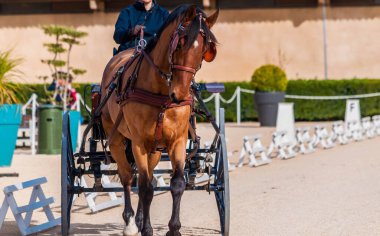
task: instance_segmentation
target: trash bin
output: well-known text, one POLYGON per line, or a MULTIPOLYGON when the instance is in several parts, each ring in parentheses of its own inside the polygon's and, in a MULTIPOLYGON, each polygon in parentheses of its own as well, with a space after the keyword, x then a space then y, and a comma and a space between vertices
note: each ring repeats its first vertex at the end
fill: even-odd
POLYGON ((0 167, 9 166, 11 165, 13 155, 16 144, 18 129, 21 122, 21 105, 0 105, 0 167))
POLYGON ((38 135, 38 154, 61 154, 61 147, 62 125, 62 107, 58 106, 50 105, 44 105, 39 107, 38 135))

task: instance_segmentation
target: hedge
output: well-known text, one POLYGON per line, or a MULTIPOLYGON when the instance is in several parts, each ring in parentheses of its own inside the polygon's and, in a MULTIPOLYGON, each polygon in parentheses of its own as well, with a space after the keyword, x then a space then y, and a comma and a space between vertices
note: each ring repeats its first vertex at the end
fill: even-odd
MULTIPOLYGON (((351 80, 290 80, 287 89, 287 94, 296 95, 324 96, 365 94, 370 93, 380 92, 380 80, 372 79, 353 79, 351 80)), ((309 100, 286 99, 286 102, 294 102, 295 114, 296 120, 303 121, 324 121, 344 119, 345 107, 345 100, 309 100)), ((254 108, 253 94, 241 93, 241 115, 242 121, 253 121, 257 120, 257 114, 254 108)), ((380 114, 380 97, 361 99, 361 110, 362 116, 370 116, 380 114)), ((231 98, 235 91, 237 86, 247 89, 252 89, 250 82, 227 82, 225 85, 225 92, 220 95, 227 99, 231 98)), ((23 101, 26 102, 33 92, 40 96, 44 94, 43 85, 39 84, 22 84, 25 88, 23 94, 23 101)), ((226 109, 226 120, 236 122, 236 100, 231 104, 225 104, 221 102, 221 106, 226 109)), ((74 84, 73 86, 84 98, 84 88, 89 84, 74 84)), ((206 104, 210 110, 214 113, 214 100, 206 104)), ((207 92, 202 92, 202 98, 208 98, 211 94, 207 92)), ((90 95, 86 93, 86 103, 90 105, 90 95)), ((88 119, 88 115, 82 108, 82 115, 88 119)))

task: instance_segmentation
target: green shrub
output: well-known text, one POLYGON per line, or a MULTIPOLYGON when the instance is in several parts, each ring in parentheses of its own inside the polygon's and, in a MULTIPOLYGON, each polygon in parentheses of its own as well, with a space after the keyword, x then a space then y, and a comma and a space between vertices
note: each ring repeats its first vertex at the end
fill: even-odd
POLYGON ((256 70, 252 76, 251 80, 252 86, 252 88, 256 91, 270 92, 274 92, 278 91, 281 92, 286 91, 287 86, 288 82, 285 72, 280 68, 274 65, 264 65, 256 70))
POLYGON ((22 59, 18 58, 15 59, 11 58, 11 51, 7 51, 3 52, 0 52, 0 104, 7 104, 20 103, 22 98, 19 94, 21 90, 19 84, 11 83, 9 79, 20 77, 21 73, 15 68, 22 62, 22 59))
MULTIPOLYGON (((291 80, 288 85, 287 94, 296 95, 324 96, 345 95, 351 95, 375 93, 380 91, 380 80, 374 79, 355 79, 351 80, 291 80)), ((310 100, 286 99, 287 102, 294 102, 295 116, 297 120, 312 121, 317 121, 340 120, 344 119, 346 100, 310 100)), ((374 97, 372 98, 364 98, 360 100, 361 113, 363 117, 380 114, 380 97, 374 97)))

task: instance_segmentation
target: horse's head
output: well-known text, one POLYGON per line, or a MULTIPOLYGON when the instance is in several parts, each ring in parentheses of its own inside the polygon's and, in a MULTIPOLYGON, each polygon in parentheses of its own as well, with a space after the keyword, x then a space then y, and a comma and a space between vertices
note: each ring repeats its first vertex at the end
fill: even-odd
POLYGON ((208 18, 203 11, 202 11, 195 6, 189 6, 183 13, 178 22, 174 32, 171 37, 171 41, 169 47, 169 66, 170 70, 168 78, 169 87, 169 95, 172 101, 177 103, 189 97, 190 93, 190 87, 196 73, 201 67, 203 60, 210 62, 214 60, 216 56, 216 39, 210 30, 215 23, 219 15, 219 11, 217 11, 208 18))

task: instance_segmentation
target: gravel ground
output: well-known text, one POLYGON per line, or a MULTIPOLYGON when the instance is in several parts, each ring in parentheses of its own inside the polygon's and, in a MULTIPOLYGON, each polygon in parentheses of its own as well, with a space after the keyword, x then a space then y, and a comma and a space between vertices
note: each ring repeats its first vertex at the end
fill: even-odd
MULTIPOLYGON (((372 139, 337 147, 327 150, 318 149, 315 153, 304 155, 288 160, 273 159, 271 164, 255 168, 245 166, 230 173, 231 197, 231 236, 249 235, 380 235, 380 161, 378 149, 380 137, 372 139)), ((56 200, 52 210, 56 216, 60 216, 60 156, 29 156, 27 151, 17 150, 11 168, 0 168, 0 173, 17 172, 21 175, 17 178, 0 178, 0 188, 37 177, 46 176, 49 181, 43 188, 47 196, 54 196, 56 200)), ((183 197, 181 211, 182 235, 219 235, 219 221, 214 196, 204 192, 186 192, 183 197)), ((83 195, 75 203, 72 212, 72 220, 71 231, 73 235, 121 235, 123 227, 122 206, 94 214, 86 207, 83 195)), ((269 145, 271 128, 260 128, 257 123, 243 123, 242 125, 228 124, 226 131, 228 139, 228 149, 233 152, 231 162, 236 164, 244 135, 262 134, 265 146, 269 145)), ((154 197, 151 218, 156 235, 165 235, 171 212, 171 194, 165 193, 154 197)), ((8 212, 5 222, 0 230, 0 235, 20 235, 12 215, 8 212)), ((212 138, 212 128, 201 123, 198 127, 199 134, 205 142, 212 138)), ((16 198, 20 205, 27 204, 31 192, 25 191, 17 194, 16 198)), ((45 222, 42 211, 37 211, 32 218, 32 224, 45 222)), ((56 228, 38 235, 59 235, 59 228, 56 228)), ((297 123, 297 126, 311 126, 315 123, 297 123)), ((137 205, 137 197, 133 196, 133 204, 137 205)), ((0 193, 0 202, 4 200, 4 195, 0 193)))

